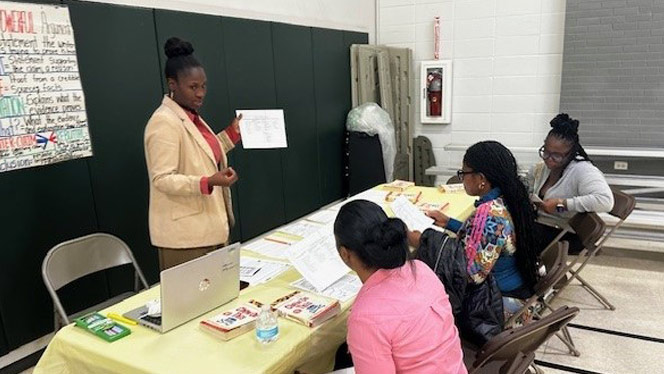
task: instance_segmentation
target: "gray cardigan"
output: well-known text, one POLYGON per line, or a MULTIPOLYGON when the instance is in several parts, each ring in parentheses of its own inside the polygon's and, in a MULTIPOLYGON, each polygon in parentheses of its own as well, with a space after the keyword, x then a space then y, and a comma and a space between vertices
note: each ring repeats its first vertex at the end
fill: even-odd
MULTIPOLYGON (((578 212, 595 212, 600 213, 610 211, 613 207, 614 201, 613 194, 601 171, 590 162, 573 160, 566 168, 561 178, 545 192, 544 199, 559 198, 566 199, 566 205, 569 212, 560 216, 568 218, 578 212)), ((532 194, 538 195, 550 173, 543 161, 532 167, 528 174, 527 181, 532 194)))

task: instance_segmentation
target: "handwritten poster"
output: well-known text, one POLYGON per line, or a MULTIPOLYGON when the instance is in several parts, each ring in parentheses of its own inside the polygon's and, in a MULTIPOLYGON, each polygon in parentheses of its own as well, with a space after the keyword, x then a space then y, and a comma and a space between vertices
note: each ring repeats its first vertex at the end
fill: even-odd
POLYGON ((67 7, 8 2, 0 2, 0 172, 44 165, 92 155, 85 104, 78 68, 73 30, 67 7))

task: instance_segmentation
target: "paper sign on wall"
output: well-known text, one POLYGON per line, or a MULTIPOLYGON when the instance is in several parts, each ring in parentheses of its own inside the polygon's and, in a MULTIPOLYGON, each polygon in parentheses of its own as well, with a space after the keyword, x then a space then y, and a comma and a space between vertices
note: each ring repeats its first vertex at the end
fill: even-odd
POLYGON ((67 7, 8 2, 0 2, 0 172, 43 165, 92 155, 84 97, 79 74, 73 30, 67 7))

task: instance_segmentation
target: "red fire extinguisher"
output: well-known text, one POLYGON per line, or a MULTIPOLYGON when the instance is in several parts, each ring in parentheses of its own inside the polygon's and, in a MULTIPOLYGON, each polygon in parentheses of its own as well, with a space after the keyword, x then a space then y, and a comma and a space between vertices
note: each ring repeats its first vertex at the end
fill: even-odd
POLYGON ((427 96, 428 100, 429 116, 441 116, 442 114, 441 106, 442 102, 442 75, 440 71, 434 70, 427 75, 427 96))

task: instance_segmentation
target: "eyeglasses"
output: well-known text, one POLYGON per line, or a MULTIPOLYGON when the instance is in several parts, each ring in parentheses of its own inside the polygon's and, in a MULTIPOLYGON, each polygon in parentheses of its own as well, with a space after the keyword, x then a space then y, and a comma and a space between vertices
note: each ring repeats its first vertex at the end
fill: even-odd
POLYGON ((546 151, 544 146, 542 146, 539 150, 539 156, 544 160, 550 159, 555 162, 558 163, 562 162, 570 153, 572 151, 563 154, 559 153, 551 152, 546 151))
POLYGON ((468 174, 473 174, 477 172, 475 171, 466 171, 459 169, 456 173, 457 177, 459 180, 463 180, 463 177, 468 174))

